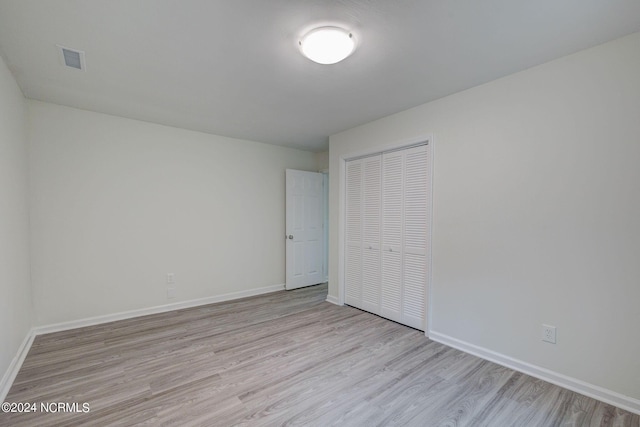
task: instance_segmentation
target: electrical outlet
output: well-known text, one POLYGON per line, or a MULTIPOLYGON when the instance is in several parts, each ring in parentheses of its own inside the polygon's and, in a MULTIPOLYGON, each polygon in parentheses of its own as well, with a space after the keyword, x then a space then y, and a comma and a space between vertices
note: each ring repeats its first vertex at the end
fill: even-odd
POLYGON ((172 299, 175 298, 176 294, 176 289, 174 288, 167 288, 167 297, 168 299, 172 299))
POLYGON ((556 344, 556 327, 554 326, 542 324, 542 340, 549 343, 556 344))
POLYGON ((175 274, 173 273, 167 273, 167 277, 166 275, 167 280, 167 284, 174 284, 175 282, 175 274))

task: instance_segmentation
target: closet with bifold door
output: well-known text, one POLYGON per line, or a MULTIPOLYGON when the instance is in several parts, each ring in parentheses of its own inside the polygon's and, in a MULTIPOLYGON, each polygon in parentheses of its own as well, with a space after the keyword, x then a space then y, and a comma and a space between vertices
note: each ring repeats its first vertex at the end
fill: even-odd
POLYGON ((430 232, 431 194, 430 148, 426 142, 420 145, 346 161, 345 258, 344 279, 346 304, 362 309, 400 323, 422 330, 426 329, 427 295, 430 261, 430 232))

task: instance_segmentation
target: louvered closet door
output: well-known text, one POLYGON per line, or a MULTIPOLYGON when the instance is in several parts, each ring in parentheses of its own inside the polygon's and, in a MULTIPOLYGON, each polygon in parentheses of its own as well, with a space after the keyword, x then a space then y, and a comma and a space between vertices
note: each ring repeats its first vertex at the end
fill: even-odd
POLYGON ((363 158, 363 215, 362 242, 363 240, 362 255, 362 309, 375 313, 380 314, 381 271, 380 260, 381 256, 380 251, 381 202, 381 155, 363 158))
POLYGON ((362 194, 363 163, 362 160, 355 160, 346 163, 346 223, 345 256, 345 303, 361 309, 362 305, 362 194))
POLYGON ((382 228, 382 259, 381 268, 382 272, 381 315, 397 322, 402 322, 402 251, 404 167, 403 155, 401 151, 383 154, 383 173, 382 196, 383 215, 382 228))
POLYGON ((346 244, 345 277, 346 303, 421 330, 426 329, 426 304, 428 278, 429 216, 430 162, 428 149, 426 145, 346 162, 346 244))
POLYGON ((430 174, 428 174, 429 160, 429 153, 426 146, 421 146, 402 151, 404 158, 404 192, 403 229, 402 234, 404 238, 403 247, 403 267, 402 274, 403 278, 402 317, 401 323, 421 330, 425 329, 427 294, 428 243, 430 222, 429 215, 429 202, 430 174))

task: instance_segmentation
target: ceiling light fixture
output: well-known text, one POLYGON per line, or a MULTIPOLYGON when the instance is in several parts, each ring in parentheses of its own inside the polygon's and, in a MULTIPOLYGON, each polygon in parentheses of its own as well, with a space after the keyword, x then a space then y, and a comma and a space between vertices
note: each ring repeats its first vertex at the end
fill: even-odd
POLYGON ((317 63, 326 65, 340 62, 352 54, 355 48, 355 39, 352 33, 342 28, 328 26, 316 28, 305 34, 299 42, 300 48, 304 56, 317 63))

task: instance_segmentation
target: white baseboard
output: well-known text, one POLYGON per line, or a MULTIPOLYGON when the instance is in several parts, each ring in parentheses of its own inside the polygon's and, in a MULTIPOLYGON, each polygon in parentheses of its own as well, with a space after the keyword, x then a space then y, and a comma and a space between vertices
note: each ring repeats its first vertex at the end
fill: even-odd
POLYGON ((326 301, 333 304, 341 306, 337 297, 331 295, 327 295, 326 301))
POLYGON ((5 373, 0 382, 0 402, 4 402, 7 395, 23 363, 32 344, 35 337, 34 329, 31 329, 25 337, 11 363, 5 373))
POLYGON ((640 400, 625 395, 555 372, 551 370, 527 363, 476 345, 468 343, 438 332, 429 331, 428 335, 429 339, 433 340, 481 358, 515 370, 551 383, 559 386, 637 414, 640 414, 640 400))
POLYGON ((143 316, 205 305, 215 303, 227 301, 284 290, 284 284, 274 285, 220 295, 185 301, 169 304, 117 313, 76 320, 41 326, 34 327, 35 335, 63 331, 83 327, 96 325, 109 322, 128 319, 143 316))

